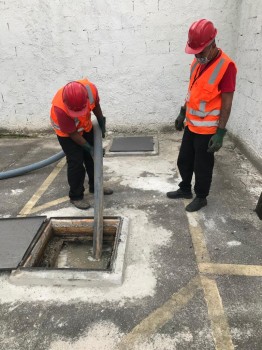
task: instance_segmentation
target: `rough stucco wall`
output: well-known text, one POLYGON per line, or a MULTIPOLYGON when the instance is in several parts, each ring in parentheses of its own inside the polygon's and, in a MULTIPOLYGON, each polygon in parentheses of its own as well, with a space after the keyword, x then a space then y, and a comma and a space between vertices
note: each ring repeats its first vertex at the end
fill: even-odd
MULTIPOLYGON (((100 93, 102 107, 110 125, 150 125, 172 122, 185 96, 191 56, 185 55, 184 50, 189 25, 195 20, 205 16, 213 20, 218 19, 215 24, 230 35, 230 21, 232 6, 223 1, 218 4, 214 1, 188 1, 184 3, 172 0, 128 0, 120 2, 116 0, 99 0, 95 2, 83 0, 74 1, 24 0, 0 1, 1 9, 1 117, 2 125, 9 129, 26 128, 30 130, 49 128, 49 107, 53 94, 66 82, 86 76, 97 85, 100 93)), ((228 48, 231 40, 227 36, 228 48)))
POLYGON ((235 93, 232 111, 232 116, 229 121, 228 128, 234 136, 242 145, 245 149, 251 153, 255 160, 260 161, 260 167, 262 167, 262 63, 261 59, 262 49, 262 1, 257 1, 247 0, 242 2, 238 9, 238 14, 236 24, 236 46, 237 48, 235 58, 238 68, 237 88, 235 93))
POLYGON ((98 86, 102 108, 107 118, 108 128, 152 128, 173 123, 186 94, 191 56, 184 53, 188 29, 192 22, 203 17, 213 20, 218 29, 217 41, 219 46, 236 61, 241 76, 238 80, 237 106, 233 108, 229 128, 243 137, 251 139, 250 146, 254 148, 260 141, 257 126, 261 109, 261 100, 258 95, 261 84, 261 63, 258 58, 261 51, 261 40, 252 32, 261 32, 261 18, 257 9, 261 9, 260 1, 192 0, 182 2, 173 0, 99 0, 95 2, 84 0, 73 1, 69 0, 22 0, 0 1, 1 20, 0 25, 1 57, 0 118, 2 127, 12 131, 19 129, 31 131, 49 129, 49 111, 51 99, 56 91, 68 81, 78 79, 86 76, 98 86), (256 99, 256 115, 252 114, 252 123, 248 134, 246 120, 248 111, 254 110, 253 99, 256 99), (259 62, 260 75, 253 68, 259 62), (254 44, 254 48, 247 45, 250 40, 254 44), (246 24, 251 31, 247 35, 246 24))

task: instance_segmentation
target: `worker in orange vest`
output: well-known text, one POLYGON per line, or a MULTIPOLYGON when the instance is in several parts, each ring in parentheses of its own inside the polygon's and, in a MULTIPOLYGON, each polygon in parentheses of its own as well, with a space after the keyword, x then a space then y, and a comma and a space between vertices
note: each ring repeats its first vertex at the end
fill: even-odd
POLYGON ((217 31, 212 22, 206 19, 202 19, 193 23, 190 27, 188 34, 188 39, 185 51, 186 53, 196 55, 191 65, 190 78, 187 95, 184 106, 182 106, 179 114, 175 122, 176 129, 181 131, 185 127, 177 163, 182 180, 179 185, 179 190, 168 192, 166 197, 175 199, 180 198, 192 198, 191 184, 193 172, 195 176, 195 184, 194 189, 196 196, 191 203, 186 206, 187 212, 193 212, 198 210, 207 205, 207 197, 210 189, 214 164, 214 152, 218 151, 222 146, 224 137, 226 133, 226 125, 230 115, 234 92, 235 90, 237 69, 235 63, 220 49, 216 45, 215 39, 217 31))
MULTIPOLYGON (((80 209, 87 209, 91 206, 88 201, 84 196, 85 187, 84 189, 85 172, 87 172, 89 180, 89 192, 94 194, 94 173, 93 150, 94 139, 91 117, 91 110, 95 115, 102 132, 102 137, 105 137, 105 120, 100 105, 98 92, 96 86, 86 79, 70 82, 57 91, 52 101, 51 112, 51 124, 57 136, 59 142, 66 156, 67 162, 67 176, 70 189, 69 194, 70 202, 80 209)), ((109 195, 114 192, 108 188, 104 188, 104 194, 109 195)))

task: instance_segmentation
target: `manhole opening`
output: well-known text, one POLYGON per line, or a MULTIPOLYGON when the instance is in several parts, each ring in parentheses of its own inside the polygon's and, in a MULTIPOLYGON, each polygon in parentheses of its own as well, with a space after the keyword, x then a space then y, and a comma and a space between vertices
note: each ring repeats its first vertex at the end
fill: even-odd
POLYGON ((121 218, 111 218, 103 220, 103 234, 102 255, 100 260, 93 259, 93 228, 94 220, 90 218, 51 218, 39 236, 35 244, 22 261, 20 265, 21 268, 54 269, 104 270, 111 270, 116 254, 118 240, 121 230, 121 218))

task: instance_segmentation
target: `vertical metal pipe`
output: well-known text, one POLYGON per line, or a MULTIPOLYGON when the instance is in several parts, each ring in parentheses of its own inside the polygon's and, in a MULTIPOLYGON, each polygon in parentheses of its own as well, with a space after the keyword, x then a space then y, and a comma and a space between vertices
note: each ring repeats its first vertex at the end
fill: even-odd
POLYGON ((103 191, 103 158, 102 135, 101 130, 97 121, 98 120, 93 120, 94 140, 94 220, 93 243, 93 257, 100 261, 102 253, 103 233, 103 202, 104 198, 103 191))

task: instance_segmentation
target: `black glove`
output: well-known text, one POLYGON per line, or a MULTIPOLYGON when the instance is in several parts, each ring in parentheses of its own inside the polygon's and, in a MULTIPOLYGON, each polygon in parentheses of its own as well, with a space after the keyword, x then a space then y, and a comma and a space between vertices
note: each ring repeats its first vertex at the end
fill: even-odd
POLYGON ((94 150, 93 146, 91 146, 87 141, 86 143, 82 145, 82 149, 83 148, 85 152, 88 152, 93 158, 94 154, 94 150))
POLYGON ((186 114, 186 110, 185 107, 181 107, 180 112, 178 116, 175 121, 175 126, 176 130, 182 131, 183 128, 184 130, 184 122, 186 114))
POLYGON ((105 124, 106 126, 106 118, 104 117, 100 118, 97 118, 98 123, 100 127, 102 134, 102 138, 105 138, 106 129, 105 124))

